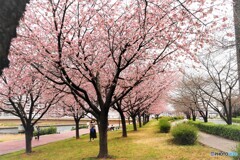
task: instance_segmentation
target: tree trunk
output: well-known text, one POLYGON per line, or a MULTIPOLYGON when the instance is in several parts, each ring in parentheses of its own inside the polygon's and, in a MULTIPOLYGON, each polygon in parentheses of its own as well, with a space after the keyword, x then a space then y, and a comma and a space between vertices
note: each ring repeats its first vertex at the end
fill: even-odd
POLYGON ((129 125, 131 124, 130 117, 128 117, 128 121, 129 125))
POLYGON ((142 126, 141 115, 138 115, 139 127, 140 129, 142 126))
POLYGON ((124 116, 123 112, 119 112, 121 118, 122 128, 122 137, 127 137, 127 133, 126 124, 125 116, 124 116))
POLYGON ((150 119, 150 116, 148 115, 146 115, 147 121, 146 122, 148 123, 150 119))
POLYGON ((196 121, 196 115, 194 113, 192 116, 193 121, 196 121))
POLYGON ((185 112, 186 118, 189 120, 191 120, 191 114, 186 112, 185 112))
POLYGON ((33 132, 33 128, 31 127, 29 127, 25 129, 25 143, 26 147, 25 152, 28 154, 32 152, 32 142, 33 132))
MULTIPOLYGON (((229 111, 228 115, 227 115, 227 123, 228 125, 232 125, 232 113, 229 111)), ((229 109, 230 110, 230 109, 229 109)))
POLYGON ((79 139, 80 138, 79 129, 79 125, 80 119, 74 118, 75 122, 76 134, 76 139, 79 139))
POLYGON ((147 115, 143 114, 143 125, 147 124, 146 123, 146 116, 147 115))
POLYGON ((109 157, 108 152, 107 136, 108 122, 108 114, 103 112, 103 110, 100 115, 100 117, 98 121, 99 135, 99 144, 100 146, 99 151, 98 158, 107 158, 109 157))
POLYGON ((196 115, 194 110, 191 110, 192 117, 193 121, 196 121, 196 115))
POLYGON ((133 124, 134 131, 137 131, 136 116, 131 116, 133 124))
POLYGON ((204 122, 207 123, 208 121, 208 111, 206 109, 205 116, 203 116, 204 122))
POLYGON ((0 45, 0 74, 2 73, 2 69, 6 67, 8 67, 9 61, 7 57, 8 57, 8 53, 9 51, 10 45, 12 38, 16 37, 16 29, 19 23, 20 18, 22 17, 25 10, 26 4, 29 3, 29 0, 0 0, 0 25, 0 40, 1 38, 0 45))
POLYGON ((228 119, 227 123, 228 125, 232 125, 232 119, 228 119))
MULTIPOLYGON (((238 73, 239 85, 240 83, 240 0, 233 0, 233 9, 234 19, 235 35, 236 52, 237 58, 238 73)), ((239 94, 240 92, 240 84, 239 86, 239 94)))

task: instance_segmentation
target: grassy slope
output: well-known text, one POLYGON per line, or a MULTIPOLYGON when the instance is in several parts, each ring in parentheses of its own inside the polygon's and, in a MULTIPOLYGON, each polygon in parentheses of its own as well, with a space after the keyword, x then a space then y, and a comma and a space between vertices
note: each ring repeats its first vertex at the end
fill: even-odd
MULTIPOLYGON (((109 154, 113 155, 113 159, 122 160, 194 160, 199 159, 203 160, 216 159, 230 159, 230 157, 211 157, 210 153, 217 150, 202 146, 198 144, 194 146, 180 146, 176 145, 171 142, 171 134, 166 134, 158 133, 157 125, 157 121, 152 121, 143 128, 136 132, 130 130, 128 133, 128 138, 121 138, 121 132, 117 131, 109 132, 109 154)), ((0 156, 1 160, 55 160, 82 160, 80 159, 88 160, 95 159, 90 157, 96 157, 98 150, 98 140, 92 142, 88 142, 89 138, 87 134, 86 136, 82 136, 80 140, 70 139, 65 140, 34 148, 33 151, 34 151, 31 155, 27 155, 23 153, 23 151, 12 153, 14 154, 8 154, 4 156, 0 156)))

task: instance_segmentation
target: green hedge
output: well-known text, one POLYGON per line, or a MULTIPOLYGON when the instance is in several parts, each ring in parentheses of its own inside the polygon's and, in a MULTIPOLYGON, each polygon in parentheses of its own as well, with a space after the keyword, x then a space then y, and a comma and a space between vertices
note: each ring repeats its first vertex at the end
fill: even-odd
POLYGON ((174 127, 173 128, 171 132, 173 137, 174 137, 173 139, 175 143, 183 145, 191 145, 195 144, 195 143, 197 139, 198 130, 195 126, 188 124, 184 123, 180 123, 182 124, 179 124, 174 127))
MULTIPOLYGON (((56 127, 42 128, 42 130, 40 126, 40 135, 53 134, 57 133, 57 128, 56 127)), ((35 136, 37 136, 37 130, 35 130, 33 134, 35 136)))
POLYGON ((194 125, 200 130, 207 133, 220 136, 225 138, 234 140, 239 141, 240 141, 240 126, 236 125, 226 125, 210 123, 209 122, 207 123, 196 121, 197 122, 191 121, 187 122, 194 125))
MULTIPOLYGON (((88 128, 88 125, 84 124, 80 124, 79 127, 79 129, 86 128, 88 128)), ((71 130, 76 130, 75 126, 74 128, 73 126, 71 130)))
POLYGON ((159 118, 162 119, 166 119, 168 121, 172 121, 184 119, 184 117, 182 116, 177 116, 171 117, 167 116, 163 116, 159 118))
POLYGON ((170 122, 166 119, 162 118, 164 119, 160 119, 159 122, 159 128, 161 133, 168 133, 170 131, 171 127, 171 126, 170 122))
POLYGON ((232 118, 232 122, 236 123, 240 123, 240 118, 232 118))

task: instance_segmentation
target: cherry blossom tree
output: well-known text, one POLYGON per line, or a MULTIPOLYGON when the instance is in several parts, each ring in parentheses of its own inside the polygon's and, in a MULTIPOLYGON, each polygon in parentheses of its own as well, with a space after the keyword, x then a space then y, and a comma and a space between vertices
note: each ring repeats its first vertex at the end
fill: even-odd
MULTIPOLYGON (((149 111, 148 109, 149 114, 155 115, 155 118, 158 120, 160 114, 166 111, 167 111, 168 99, 168 97, 163 95, 165 95, 165 93, 162 93, 161 97, 158 99, 160 100, 158 100, 150 106, 149 111)), ((143 124, 147 122, 143 121, 143 124)))
POLYGON ((61 106, 62 108, 62 112, 59 114, 62 114, 62 116, 70 116, 74 118, 75 123, 76 135, 76 139, 78 139, 80 138, 79 129, 79 125, 81 118, 83 118, 85 114, 85 113, 82 106, 84 105, 83 102, 82 102, 79 100, 76 101, 73 95, 71 94, 66 94, 59 102, 58 106, 61 106))
POLYGON ((203 1, 194 1, 194 10, 200 15, 196 18, 187 7, 193 5, 191 1, 182 2, 169 0, 167 1, 156 1, 152 0, 146 1, 131 1, 91 0, 87 1, 61 0, 54 1, 50 0, 45 0, 41 1, 33 0, 27 10, 24 21, 22 21, 18 30, 18 37, 14 40, 12 52, 19 55, 37 69, 43 75, 56 84, 61 85, 67 85, 76 96, 87 103, 91 113, 97 119, 100 137, 100 145, 98 158, 108 158, 107 135, 108 114, 110 107, 114 105, 124 97, 134 88, 144 81, 148 77, 162 70, 162 65, 172 60, 177 56, 193 56, 192 47, 203 43, 204 34, 199 35, 205 30, 200 19, 209 13, 209 9, 202 9, 203 1), (28 55, 32 52, 31 56, 28 55))
POLYGON ((127 137, 127 133, 126 122, 125 116, 128 108, 126 105, 125 108, 122 104, 122 99, 120 99, 120 100, 116 102, 117 103, 112 106, 114 109, 115 110, 119 113, 121 119, 122 129, 122 137, 127 137))
POLYGON ((30 66, 22 66, 16 63, 17 59, 10 59, 14 63, 8 69, 4 69, 4 71, 0 78, 0 101, 1 103, 0 110, 4 112, 9 113, 15 116, 19 117, 25 130, 26 153, 32 153, 32 145, 31 145, 34 127, 35 124, 43 117, 50 107, 56 104, 61 97, 58 91, 54 90, 54 87, 51 86, 45 78, 44 78, 30 66))
POLYGON ((136 120, 137 116, 138 117, 139 127, 143 126, 142 125, 141 117, 144 115, 148 116, 149 114, 154 112, 155 111, 164 110, 165 107, 158 105, 168 96, 165 96, 170 89, 174 80, 173 77, 173 72, 166 73, 162 72, 164 73, 157 74, 153 77, 145 81, 136 87, 127 95, 122 99, 122 106, 127 109, 128 116, 129 115, 132 119, 133 123, 134 131, 137 131, 136 120), (163 107, 164 108, 159 108, 159 107, 163 107))

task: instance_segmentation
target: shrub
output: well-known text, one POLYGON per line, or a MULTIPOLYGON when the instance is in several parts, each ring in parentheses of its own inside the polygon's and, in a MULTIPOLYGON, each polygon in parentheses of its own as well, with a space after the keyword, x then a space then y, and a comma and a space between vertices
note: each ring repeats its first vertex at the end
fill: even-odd
POLYGON ((182 116, 177 116, 171 117, 167 116, 163 116, 159 118, 162 119, 166 119, 168 121, 172 121, 184 119, 184 117, 182 116))
POLYGON ((216 124, 208 122, 208 123, 201 122, 195 121, 197 122, 189 121, 188 123, 195 125, 199 130, 207 133, 220 136, 225 138, 234 140, 239 141, 240 141, 240 126, 236 125, 230 125, 216 124))
POLYGON ((232 118, 232 122, 236 123, 240 123, 240 118, 239 117, 237 118, 232 118))
MULTIPOLYGON (((88 125, 84 124, 80 124, 79 127, 79 129, 88 128, 88 125)), ((76 127, 72 127, 71 130, 76 130, 76 127)))
MULTIPOLYGON (((40 127, 40 135, 53 134, 57 133, 57 128, 56 127, 52 127, 52 126, 48 128, 43 128, 41 129, 40 127)), ((37 136, 37 131, 34 131, 33 135, 36 136, 37 136)))
POLYGON ((197 128, 191 125, 184 123, 183 124, 179 124, 175 126, 172 130, 172 132, 171 132, 173 137, 174 137, 173 139, 175 143, 183 145, 191 145, 195 143, 197 139, 197 135, 198 131, 197 128))
POLYGON ((88 128, 88 125, 86 124, 80 124, 79 129, 86 128, 88 128))
POLYGON ((159 124, 160 132, 163 133, 168 133, 170 130, 171 126, 170 121, 169 123, 167 119, 161 119, 159 120, 159 124))

